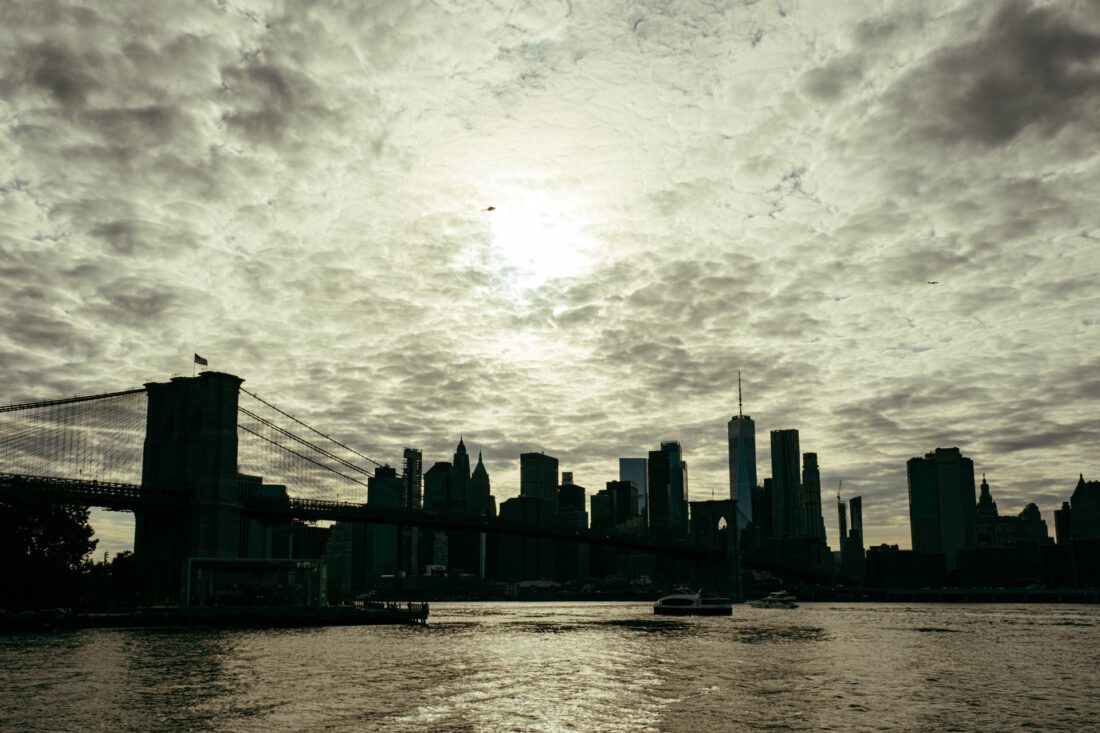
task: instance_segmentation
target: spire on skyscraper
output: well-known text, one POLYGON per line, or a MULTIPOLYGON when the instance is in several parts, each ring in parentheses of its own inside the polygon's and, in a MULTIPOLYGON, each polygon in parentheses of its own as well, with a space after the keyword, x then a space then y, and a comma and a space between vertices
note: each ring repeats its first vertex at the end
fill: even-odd
POLYGON ((478 460, 472 474, 473 477, 488 477, 487 471, 483 463, 482 452, 479 450, 478 460))

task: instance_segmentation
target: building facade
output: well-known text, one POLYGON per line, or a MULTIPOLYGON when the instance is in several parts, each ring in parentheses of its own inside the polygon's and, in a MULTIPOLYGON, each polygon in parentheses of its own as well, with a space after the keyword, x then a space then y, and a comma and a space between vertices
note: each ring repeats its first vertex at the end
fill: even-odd
POLYGON ((802 519, 804 515, 799 466, 800 452, 798 431, 794 429, 771 430, 771 505, 772 525, 771 536, 778 538, 805 536, 802 519))
POLYGON ((736 502, 737 526, 742 529, 754 520, 752 493, 757 484, 757 472, 754 422, 750 416, 740 414, 731 418, 727 427, 730 488, 730 500, 736 502))
POLYGON ((929 554, 945 554, 948 570, 954 570, 957 556, 961 550, 977 547, 977 508, 972 460, 962 455, 958 448, 938 448, 922 458, 916 457, 908 461, 907 470, 912 546, 914 552, 929 554))

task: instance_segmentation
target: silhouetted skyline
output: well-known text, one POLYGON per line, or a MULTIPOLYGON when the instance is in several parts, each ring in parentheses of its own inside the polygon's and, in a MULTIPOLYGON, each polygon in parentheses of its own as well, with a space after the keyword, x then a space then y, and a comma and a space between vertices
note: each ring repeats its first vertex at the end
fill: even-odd
MULTIPOLYGON (((3 212, 0 365, 5 400, 85 394, 191 372, 194 353, 369 454, 397 466, 407 445, 435 459, 452 455, 454 435, 484 449, 498 502, 519 494, 519 454, 546 450, 591 488, 616 477, 616 462, 674 438, 684 446, 692 500, 728 497, 727 420, 737 412, 737 369, 758 433, 791 426, 819 456, 822 487, 842 479, 864 498, 866 543, 908 542, 904 461, 938 446, 962 446, 1013 512, 1033 501, 1049 520, 1077 473, 1095 471, 1100 266, 1094 224, 1096 112, 1100 26, 1094 4, 959 0, 920 4, 681 3, 659 12, 644 5, 532 3, 517 11, 436 3, 384 17, 336 6, 72 5, 62 0, 44 15, 33 0, 15 0, 0 25, 3 55, 0 208, 3 212)), ((117 516, 97 512, 92 518, 106 548, 131 534, 117 516)), ((758 465, 770 464, 768 441, 759 441, 758 465)))

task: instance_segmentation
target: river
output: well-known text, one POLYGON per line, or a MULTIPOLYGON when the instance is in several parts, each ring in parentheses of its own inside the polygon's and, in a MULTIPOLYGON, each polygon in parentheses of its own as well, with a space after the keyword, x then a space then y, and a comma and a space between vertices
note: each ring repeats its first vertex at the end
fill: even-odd
POLYGON ((434 604, 428 627, 350 627, 296 630, 112 630, 0 635, 0 731, 455 731, 682 731, 690 733, 717 731, 1100 731, 1100 607, 1043 605, 804 604, 795 610, 766 610, 737 606, 733 618, 654 618, 649 606, 635 603, 434 604))

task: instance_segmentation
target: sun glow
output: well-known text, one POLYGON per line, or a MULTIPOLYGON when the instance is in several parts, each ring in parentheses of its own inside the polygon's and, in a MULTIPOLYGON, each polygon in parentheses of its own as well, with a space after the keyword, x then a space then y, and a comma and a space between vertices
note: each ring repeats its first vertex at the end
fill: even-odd
POLYGON ((493 253, 503 266, 514 271, 518 279, 537 282, 576 275, 587 269, 592 261, 593 248, 585 235, 576 207, 540 193, 528 192, 500 199, 493 203, 493 210, 485 212, 490 218, 493 253))

